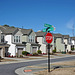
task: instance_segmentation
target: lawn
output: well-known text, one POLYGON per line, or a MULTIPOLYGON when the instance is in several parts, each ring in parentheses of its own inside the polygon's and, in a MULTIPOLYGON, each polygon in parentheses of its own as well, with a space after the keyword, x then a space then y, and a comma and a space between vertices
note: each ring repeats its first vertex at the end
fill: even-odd
MULTIPOLYGON (((51 72, 49 74, 48 70, 40 71, 33 74, 38 75, 75 75, 75 61, 68 61, 66 62, 60 62, 51 64, 51 65, 55 65, 59 66, 57 65, 62 66, 74 66, 72 67, 64 67, 66 68, 62 67, 64 68, 51 69, 51 72)), ((46 68, 47 68, 47 67, 46 66, 46 68)))

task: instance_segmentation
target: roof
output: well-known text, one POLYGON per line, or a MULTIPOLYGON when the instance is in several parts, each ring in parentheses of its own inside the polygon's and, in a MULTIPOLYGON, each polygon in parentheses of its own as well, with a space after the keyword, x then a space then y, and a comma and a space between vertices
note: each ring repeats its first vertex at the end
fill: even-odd
POLYGON ((0 26, 0 31, 1 29, 2 33, 7 34, 12 34, 19 30, 21 30, 22 34, 27 35, 28 35, 32 32, 30 31, 34 31, 31 29, 27 29, 17 28, 13 27, 15 28, 12 27, 2 26, 0 26))
POLYGON ((69 38, 69 35, 63 35, 64 38, 69 38))
POLYGON ((22 34, 29 35, 32 30, 33 29, 21 29, 22 34))
POLYGON ((75 40, 75 37, 70 37, 74 40, 75 40))
POLYGON ((51 34, 55 37, 62 37, 62 34, 51 34))
POLYGON ((0 30, 5 34, 13 34, 17 29, 18 31, 18 28, 8 27, 4 26, 0 26, 0 30))
POLYGON ((41 32, 43 31, 39 32, 35 32, 37 37, 44 37, 46 33, 47 32, 41 32))

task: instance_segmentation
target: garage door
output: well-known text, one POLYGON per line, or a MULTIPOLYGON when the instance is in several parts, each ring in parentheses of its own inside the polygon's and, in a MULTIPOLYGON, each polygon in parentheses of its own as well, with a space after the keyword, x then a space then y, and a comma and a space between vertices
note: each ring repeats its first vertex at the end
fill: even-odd
POLYGON ((18 48, 18 54, 19 58, 21 54, 22 55, 23 48, 18 48))
POLYGON ((37 51, 37 47, 32 47, 32 53, 36 53, 37 51))
POLYGON ((0 48, 0 56, 3 57, 3 50, 4 49, 0 48))

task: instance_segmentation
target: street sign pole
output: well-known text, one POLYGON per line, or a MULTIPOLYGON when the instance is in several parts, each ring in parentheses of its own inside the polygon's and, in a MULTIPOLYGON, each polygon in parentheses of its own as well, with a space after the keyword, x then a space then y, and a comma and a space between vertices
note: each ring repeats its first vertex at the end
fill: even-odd
POLYGON ((53 38, 52 34, 50 32, 49 34, 50 31, 54 31, 55 27, 54 29, 54 26, 47 24, 43 25, 48 28, 43 29, 43 32, 48 32, 47 35, 46 33, 45 39, 48 44, 47 46, 48 52, 48 72, 50 72, 50 43, 52 42, 53 38))
POLYGON ((50 72, 50 44, 48 44, 48 72, 50 72))
POLYGON ((48 51, 48 72, 50 72, 50 43, 52 42, 53 38, 52 34, 48 32, 46 35, 46 42, 48 43, 47 47, 48 51))

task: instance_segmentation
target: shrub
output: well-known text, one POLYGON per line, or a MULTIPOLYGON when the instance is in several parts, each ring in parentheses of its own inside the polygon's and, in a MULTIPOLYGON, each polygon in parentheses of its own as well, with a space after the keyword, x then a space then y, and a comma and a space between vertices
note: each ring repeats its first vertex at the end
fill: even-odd
POLYGON ((37 53, 33 53, 34 56, 39 54, 37 53))
POLYGON ((71 48, 72 52, 74 49, 75 48, 71 48))
POLYGON ((51 52, 56 53, 56 49, 55 49, 51 52))
POLYGON ((23 57, 23 55, 20 55, 20 57, 23 57))
POLYGON ((40 54, 43 52, 40 50, 38 50, 37 53, 40 54))
POLYGON ((25 55, 29 54, 30 53, 26 51, 22 51, 22 54, 25 55))
POLYGON ((71 54, 73 52, 70 51, 67 53, 71 54))
POLYGON ((47 53, 43 53, 43 55, 47 55, 47 53))

